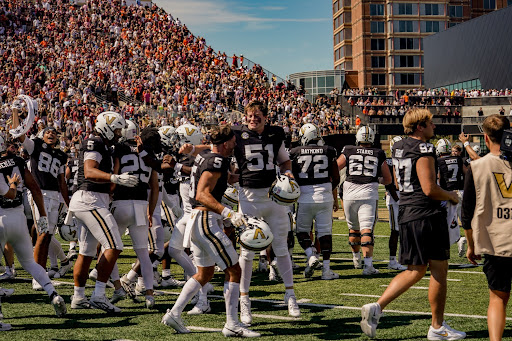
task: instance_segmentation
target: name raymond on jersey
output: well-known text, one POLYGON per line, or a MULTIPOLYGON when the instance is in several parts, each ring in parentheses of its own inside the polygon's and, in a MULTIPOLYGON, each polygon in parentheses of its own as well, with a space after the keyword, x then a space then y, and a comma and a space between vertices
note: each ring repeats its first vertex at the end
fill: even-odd
POLYGON ((321 154, 323 153, 323 149, 321 148, 316 148, 314 149, 301 149, 300 154, 321 154))
POLYGON ((0 169, 6 168, 10 167, 15 166, 15 163, 13 159, 6 159, 8 160, 1 161, 0 164, 0 169))

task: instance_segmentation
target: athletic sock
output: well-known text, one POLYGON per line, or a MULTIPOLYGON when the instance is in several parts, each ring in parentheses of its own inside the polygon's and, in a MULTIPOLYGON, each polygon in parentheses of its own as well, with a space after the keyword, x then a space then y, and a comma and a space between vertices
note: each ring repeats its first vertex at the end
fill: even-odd
POLYGON ((186 283, 183 288, 178 298, 172 308, 171 313, 175 316, 180 316, 188 302, 190 301, 201 288, 201 284, 194 278, 190 278, 186 283))
POLYGON ((330 270, 330 260, 323 260, 323 267, 324 271, 326 271, 330 270))
POLYGON ((80 287, 74 286, 74 292, 73 296, 76 298, 85 298, 85 287, 80 287))
POLYGON ((390 262, 396 262, 396 256, 390 256, 389 260, 390 258, 390 262))
POLYGON ((373 263, 373 257, 365 257, 364 259, 364 263, 365 267, 371 267, 373 266, 372 261, 373 263))
POLYGON ((240 284, 233 282, 224 282, 224 293, 226 312, 226 323, 229 327, 238 324, 238 306, 240 289, 240 284))
POLYGON ((162 272, 162 277, 168 278, 167 277, 171 276, 171 272, 170 269, 163 269, 162 272))
POLYGON ((96 281, 94 292, 95 296, 103 296, 105 295, 106 283, 98 281, 96 281))
POLYGON ((127 275, 127 279, 131 282, 135 282, 137 280, 138 276, 138 275, 134 270, 130 270, 127 275))

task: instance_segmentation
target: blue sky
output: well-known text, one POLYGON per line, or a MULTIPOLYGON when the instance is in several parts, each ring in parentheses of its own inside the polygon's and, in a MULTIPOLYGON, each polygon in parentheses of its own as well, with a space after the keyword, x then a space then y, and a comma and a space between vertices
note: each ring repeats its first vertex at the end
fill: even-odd
POLYGON ((264 0, 260 1, 248 0, 153 0, 156 4, 180 19, 191 30, 194 35, 205 37, 206 41, 217 51, 224 51, 229 56, 241 54, 272 72, 284 78, 291 73, 307 71, 333 69, 332 14, 332 1, 328 0, 313 1, 309 0, 264 0))

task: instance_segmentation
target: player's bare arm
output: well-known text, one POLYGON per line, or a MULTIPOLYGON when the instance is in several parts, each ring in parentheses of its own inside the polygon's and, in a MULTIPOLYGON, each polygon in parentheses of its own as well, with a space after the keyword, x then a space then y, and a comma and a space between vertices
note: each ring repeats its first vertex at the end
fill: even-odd
POLYGON ((209 210, 221 214, 225 207, 214 198, 211 194, 215 186, 221 175, 220 172, 216 172, 204 171, 201 176, 198 182, 196 195, 195 199, 205 206, 209 210))

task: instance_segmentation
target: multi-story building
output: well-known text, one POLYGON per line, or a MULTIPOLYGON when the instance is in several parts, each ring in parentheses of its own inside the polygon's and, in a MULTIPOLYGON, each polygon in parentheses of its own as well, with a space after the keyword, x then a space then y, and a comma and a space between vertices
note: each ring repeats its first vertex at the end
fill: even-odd
POLYGON ((388 0, 333 0, 334 68, 344 70, 348 86, 355 88, 376 88, 383 92, 408 89, 416 87, 423 87, 423 38, 463 22, 511 4, 512 0, 430 0, 426 1, 388 0))

